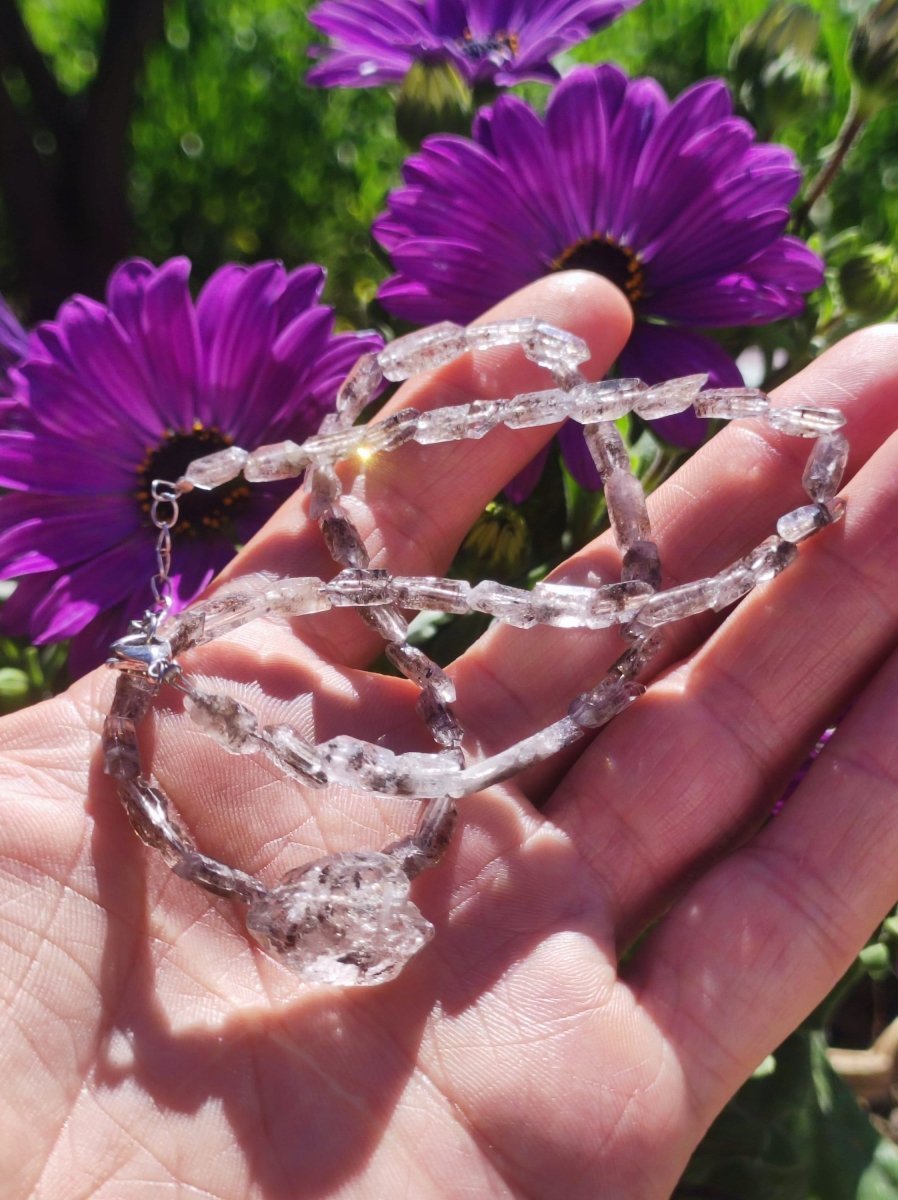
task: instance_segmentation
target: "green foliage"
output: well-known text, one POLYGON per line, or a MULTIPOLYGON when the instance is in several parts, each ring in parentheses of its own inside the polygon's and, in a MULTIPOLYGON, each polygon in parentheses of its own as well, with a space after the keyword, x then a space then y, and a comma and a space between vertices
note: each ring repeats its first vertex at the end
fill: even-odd
POLYGON ((678 1200, 898 1200, 898 1147, 880 1139, 850 1092, 828 1065, 822 1033, 802 1029, 791 1036, 774 1054, 772 1068, 759 1072, 743 1086, 712 1127, 690 1163, 673 1197, 678 1200))
POLYGON ((391 98, 381 91, 332 93, 303 86, 312 31, 301 9, 268 0, 239 0, 211 5, 200 0, 177 0, 167 10, 166 41, 150 58, 139 114, 133 124, 134 161, 132 191, 139 232, 137 250, 155 260, 182 252, 194 259, 197 279, 205 278, 223 261, 277 257, 292 265, 316 260, 331 268, 331 300, 349 320, 360 320, 383 272, 371 250, 369 228, 404 154, 396 138, 391 98))

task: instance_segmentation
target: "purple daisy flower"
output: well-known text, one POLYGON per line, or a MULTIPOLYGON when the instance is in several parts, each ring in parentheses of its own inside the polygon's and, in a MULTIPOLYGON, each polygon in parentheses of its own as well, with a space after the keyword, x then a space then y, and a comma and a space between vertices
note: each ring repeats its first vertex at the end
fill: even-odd
POLYGON ((401 82, 415 61, 450 63, 469 86, 489 82, 506 87, 525 80, 555 81, 559 76, 548 59, 614 21, 642 0, 327 0, 312 11, 308 19, 332 40, 333 46, 314 50, 323 60, 309 73, 309 82, 323 86, 370 87, 401 82))
MULTIPOLYGON (((800 313, 804 295, 822 283, 822 263, 800 240, 783 234, 801 174, 786 147, 756 142, 752 127, 732 114, 731 96, 723 82, 709 79, 687 89, 672 103, 654 79, 630 79, 613 65, 575 69, 552 93, 544 120, 517 97, 503 96, 476 120, 472 138, 433 136, 404 165, 405 186, 393 192, 373 231, 399 271, 380 288, 379 299, 395 315, 422 324, 447 318, 464 323, 520 287, 552 271, 577 268, 597 271, 621 287, 633 306, 637 323, 617 365, 621 374, 656 382, 681 375, 708 372, 715 386, 738 386, 742 381, 733 359, 696 328, 760 324, 800 313)), ((600 486, 578 428, 567 424, 560 434, 567 465, 584 486, 600 486)), ((688 414, 656 422, 663 435, 682 445, 697 445, 704 427, 688 414)), ((534 463, 512 486, 512 498, 522 498, 536 483, 542 463, 534 463)))
POLYGON ((0 296, 0 413, 8 406, 1 397, 8 397, 12 390, 12 382, 9 373, 28 352, 28 335, 4 299, 0 296))
MULTIPOLYGON (((149 580, 155 570, 149 492, 153 478, 176 479, 192 459, 234 443, 250 447, 290 437, 304 439, 333 406, 339 383, 359 354, 383 345, 374 334, 334 334, 333 310, 319 303, 325 272, 314 264, 288 273, 279 262, 224 266, 206 283, 194 304, 188 286, 190 261, 177 257, 157 268, 142 260, 127 261, 110 276, 106 305, 78 295, 63 305, 55 321, 39 325, 32 335, 29 354, 16 373, 17 428, 0 432, 0 485, 14 490, 0 500, 0 578, 18 578, 18 587, 1 612, 5 631, 26 634, 37 643, 72 637, 71 667, 77 674, 102 660, 109 643, 151 603, 149 580)), ((182 499, 174 589, 175 606, 187 604, 229 560, 236 542, 248 540, 284 497, 283 485, 249 488, 239 480, 213 493, 191 492, 182 499)))

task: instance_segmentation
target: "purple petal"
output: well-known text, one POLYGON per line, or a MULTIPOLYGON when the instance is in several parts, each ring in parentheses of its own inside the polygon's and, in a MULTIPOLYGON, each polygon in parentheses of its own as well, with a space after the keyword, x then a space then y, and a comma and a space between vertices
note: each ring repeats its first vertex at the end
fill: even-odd
MULTIPOLYGON (((651 384, 693 374, 708 374, 710 387, 742 387, 743 380, 735 363, 724 350, 710 339, 690 331, 640 322, 634 329, 618 361, 620 376, 640 378, 651 384)), ((652 421, 652 426, 668 441, 675 445, 691 449, 701 444, 708 434, 708 423, 688 412, 652 421)))
POLYGON ((602 488, 601 478, 583 435, 583 426, 576 422, 567 420, 560 430, 558 436, 564 461, 570 473, 581 486, 593 492, 602 488))
POLYGON ((506 497, 513 503, 521 503, 531 495, 539 482, 553 445, 549 443, 523 468, 506 484, 503 490, 506 497))

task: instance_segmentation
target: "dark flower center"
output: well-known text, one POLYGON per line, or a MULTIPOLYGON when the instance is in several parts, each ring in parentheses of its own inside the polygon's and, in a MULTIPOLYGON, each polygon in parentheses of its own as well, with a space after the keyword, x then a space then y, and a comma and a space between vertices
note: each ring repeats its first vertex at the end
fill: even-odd
MULTIPOLYGON (((142 510, 149 517, 151 505, 151 486, 154 479, 176 482, 193 460, 232 445, 234 440, 214 428, 206 428, 197 421, 191 430, 167 431, 158 446, 149 448, 138 470, 138 487, 136 496, 142 510)), ((218 531, 230 524, 235 516, 245 509, 250 496, 250 490, 244 481, 238 479, 212 491, 195 489, 183 495, 179 501, 180 518, 174 532, 195 537, 218 531)))
POLYGON ((518 35, 512 32, 499 31, 483 39, 476 39, 470 29, 465 29, 463 34, 456 44, 463 55, 473 61, 478 62, 489 57, 505 62, 514 57, 519 47, 519 40, 518 35))
POLYGON ((633 304, 645 296, 645 282, 643 266, 637 254, 626 245, 620 245, 612 239, 595 233, 590 237, 584 238, 565 249, 552 263, 553 270, 578 269, 593 271, 606 277, 625 293, 633 304))

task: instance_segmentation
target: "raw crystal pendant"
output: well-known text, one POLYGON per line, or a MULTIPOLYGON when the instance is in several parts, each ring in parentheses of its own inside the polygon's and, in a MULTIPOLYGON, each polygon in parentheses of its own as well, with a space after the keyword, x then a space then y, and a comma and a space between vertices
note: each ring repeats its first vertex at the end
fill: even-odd
POLYGON ((409 879, 398 859, 384 853, 367 851, 337 854, 286 873, 278 885, 250 901, 246 924, 258 942, 307 982, 336 986, 381 984, 395 977, 407 962, 433 937, 433 928, 409 897, 409 879))

